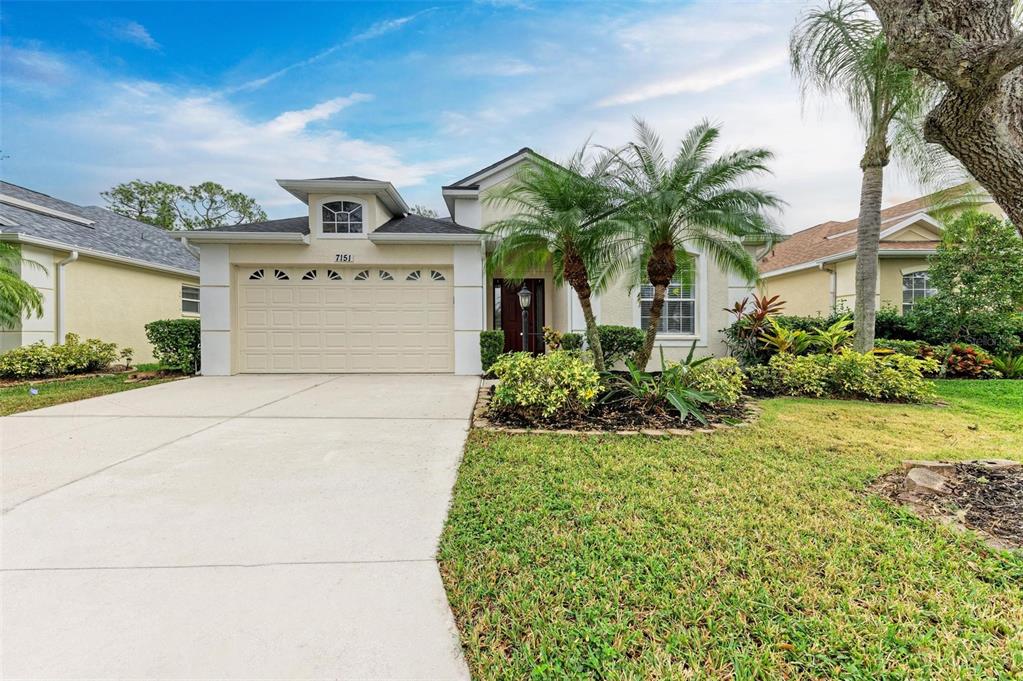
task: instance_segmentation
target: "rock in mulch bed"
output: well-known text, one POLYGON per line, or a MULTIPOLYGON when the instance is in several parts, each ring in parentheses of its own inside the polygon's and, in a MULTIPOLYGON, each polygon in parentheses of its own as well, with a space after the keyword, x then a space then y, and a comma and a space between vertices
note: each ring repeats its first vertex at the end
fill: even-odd
POLYGON ((473 427, 515 433, 534 432, 554 432, 566 434, 600 434, 607 433, 630 434, 642 434, 654 436, 673 435, 686 435, 697 432, 712 432, 720 428, 746 426, 759 415, 759 408, 751 401, 745 400, 734 406, 703 411, 708 423, 705 427, 690 417, 685 423, 681 422, 677 413, 672 411, 643 412, 620 405, 597 404, 588 414, 563 417, 541 424, 537 424, 512 414, 498 413, 490 410, 490 400, 493 390, 493 381, 485 381, 480 390, 473 418, 473 427))
POLYGON ((1005 549, 1023 549, 1023 466, 1020 462, 1002 459, 990 459, 959 462, 905 460, 901 469, 882 477, 872 486, 872 490, 893 501, 907 505, 919 515, 935 519, 953 526, 975 530, 993 547, 1005 549))

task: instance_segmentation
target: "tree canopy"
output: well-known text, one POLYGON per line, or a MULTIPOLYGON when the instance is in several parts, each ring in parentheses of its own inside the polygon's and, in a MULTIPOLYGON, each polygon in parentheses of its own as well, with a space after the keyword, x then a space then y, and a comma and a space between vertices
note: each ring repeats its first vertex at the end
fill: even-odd
POLYGON ((110 210, 130 218, 169 230, 195 230, 267 220, 267 215, 254 199, 243 193, 228 189, 217 183, 209 181, 188 187, 160 181, 145 181, 138 179, 119 184, 107 191, 101 193, 110 210))

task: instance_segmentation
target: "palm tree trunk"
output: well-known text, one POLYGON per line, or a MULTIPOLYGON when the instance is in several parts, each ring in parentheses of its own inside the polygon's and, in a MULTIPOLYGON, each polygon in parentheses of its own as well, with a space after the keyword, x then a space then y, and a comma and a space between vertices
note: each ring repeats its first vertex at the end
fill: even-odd
POLYGON ((641 370, 645 370, 653 351, 657 332, 662 313, 668 285, 658 284, 654 286, 654 291, 644 343, 635 360, 637 367, 641 370))
POLYGON ((854 349, 859 352, 869 352, 874 348, 879 244, 884 167, 888 158, 880 158, 869 149, 862 163, 862 180, 857 237, 855 281, 854 329, 855 333, 854 349))
POLYGON ((602 346, 599 335, 596 319, 593 311, 591 297, 588 292, 584 297, 577 290, 577 293, 582 310, 586 326, 587 343, 593 355, 594 365, 598 372, 602 373, 606 371, 603 354, 602 346))

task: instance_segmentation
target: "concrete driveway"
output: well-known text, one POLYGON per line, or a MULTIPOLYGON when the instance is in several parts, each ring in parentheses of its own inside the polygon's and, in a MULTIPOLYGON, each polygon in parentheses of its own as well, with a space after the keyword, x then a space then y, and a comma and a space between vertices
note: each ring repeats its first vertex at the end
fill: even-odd
POLYGON ((304 376, 199 377, 0 419, 2 497, 2 671, 2 678, 202 678, 207 679, 468 678, 453 622, 434 558, 478 385, 473 377, 388 375, 304 376))

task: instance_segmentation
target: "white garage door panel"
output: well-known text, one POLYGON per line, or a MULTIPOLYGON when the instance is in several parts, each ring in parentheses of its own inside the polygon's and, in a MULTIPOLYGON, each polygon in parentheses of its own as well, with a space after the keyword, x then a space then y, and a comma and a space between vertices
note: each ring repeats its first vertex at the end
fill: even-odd
POLYGON ((414 268, 388 268, 393 280, 381 278, 379 268, 370 269, 368 278, 356 281, 355 276, 365 268, 328 268, 341 275, 341 281, 327 277, 328 266, 315 267, 316 278, 303 279, 310 267, 269 266, 238 268, 238 369, 243 372, 453 372, 453 300, 450 268, 417 268, 422 275, 413 281, 406 278, 414 268), (254 281, 249 275, 260 269, 264 275, 254 281), (275 274, 279 271, 289 277, 284 280, 275 274))

